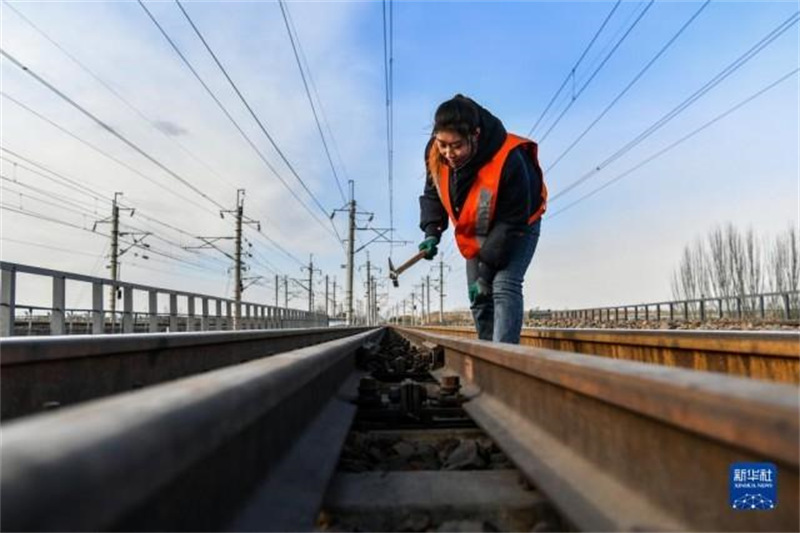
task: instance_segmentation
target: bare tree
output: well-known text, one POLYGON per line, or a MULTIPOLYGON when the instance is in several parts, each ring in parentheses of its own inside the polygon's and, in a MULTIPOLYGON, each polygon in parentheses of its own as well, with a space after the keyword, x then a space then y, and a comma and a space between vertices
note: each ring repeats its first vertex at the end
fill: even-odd
MULTIPOLYGON (((759 294, 766 289, 774 292, 797 291, 800 286, 800 242, 797 228, 793 226, 772 241, 769 252, 765 254, 762 242, 751 226, 744 234, 729 222, 723 227, 715 227, 704 240, 698 240, 684 248, 678 267, 673 273, 671 281, 672 292, 676 299, 694 299, 703 297, 718 298, 728 298, 759 294)), ((750 309, 752 303, 742 298, 743 309, 750 309)), ((729 300, 728 309, 732 306, 733 300, 729 300)))
POLYGON ((745 265, 745 281, 744 294, 760 294, 764 289, 765 284, 764 275, 764 262, 762 249, 759 241, 752 227, 749 228, 744 241, 745 265))
POLYGON ((709 265, 710 283, 712 291, 708 296, 724 297, 731 296, 733 291, 732 261, 731 260, 730 248, 727 244, 726 232, 722 227, 717 227, 708 235, 708 244, 707 257, 709 265))
MULTIPOLYGON (((727 245, 727 250, 730 272, 729 271, 730 284, 728 296, 744 296, 746 293, 747 279, 747 268, 744 239, 741 234, 730 222, 726 227, 725 232, 725 238, 727 245)), ((729 299, 728 306, 729 311, 731 302, 729 299)))
POLYGON ((784 236, 785 242, 789 250, 789 268, 787 274, 787 280, 788 290, 793 291, 797 291, 800 287, 800 241, 798 241, 798 232, 796 226, 790 226, 784 236))
POLYGON ((688 245, 684 247, 682 257, 677 270, 673 273, 672 288, 674 298, 681 300, 699 299, 708 293, 708 282, 709 276, 705 250, 702 241, 696 240, 693 245, 688 245))
POLYGON ((800 286, 800 243, 798 243, 798 232, 794 226, 790 226, 783 234, 778 236, 773 242, 773 247, 769 255, 769 266, 770 290, 774 292, 797 291, 800 286))

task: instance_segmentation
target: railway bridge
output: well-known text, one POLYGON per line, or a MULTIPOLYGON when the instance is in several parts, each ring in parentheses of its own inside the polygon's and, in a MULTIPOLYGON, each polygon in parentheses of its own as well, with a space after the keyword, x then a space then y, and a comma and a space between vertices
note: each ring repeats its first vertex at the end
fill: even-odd
MULTIPOLYGON (((152 303, 164 289, 120 283, 123 296, 119 333, 102 308, 87 309, 83 335, 76 324, 67 336, 63 295, 66 282, 90 283, 95 294, 104 292, 102 281, 29 268, 28 274, 52 277, 54 303, 47 324, 56 335, 4 337, 0 342, 0 374, 2 381, 2 530, 40 530, 423 531, 642 531, 796 531, 798 527, 798 392, 800 356, 796 331, 705 331, 525 328, 520 346, 477 341, 470 327, 332 326, 326 316, 246 304, 238 330, 230 330, 231 303, 201 295, 167 293, 171 312, 162 318, 155 307, 137 315, 134 291, 144 291, 152 303), (777 481, 772 499, 734 496, 733 475, 755 469, 777 481), (202 302, 181 317, 177 298, 202 302)), ((3 268, 3 331, 12 332, 15 279, 3 268)))
POLYGON ((0 531, 800 531, 800 246, 797 203, 799 66, 797 2, 424 2, 377 0, 354 2, 224 1, 0 2, 0 425, 0 531), (538 307, 527 312, 519 346, 476 340, 469 305, 489 317, 505 291, 516 331, 523 296, 538 307), (630 301, 668 290, 677 301, 630 301))

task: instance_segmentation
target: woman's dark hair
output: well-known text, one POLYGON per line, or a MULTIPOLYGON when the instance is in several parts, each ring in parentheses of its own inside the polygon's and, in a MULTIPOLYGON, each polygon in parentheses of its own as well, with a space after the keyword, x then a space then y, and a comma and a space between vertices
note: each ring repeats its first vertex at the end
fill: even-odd
POLYGON ((442 103, 438 108, 435 114, 433 134, 440 131, 452 131, 464 137, 475 134, 480 122, 480 117, 477 104, 471 99, 460 94, 456 94, 453 98, 442 103))
MULTIPOLYGON (((480 117, 477 104, 471 99, 460 94, 456 94, 453 98, 442 103, 437 109, 435 115, 432 136, 441 131, 452 131, 466 138, 476 133, 480 124, 480 117)), ((434 142, 431 142, 427 157, 428 172, 438 185, 439 173, 439 165, 443 160, 434 142)))

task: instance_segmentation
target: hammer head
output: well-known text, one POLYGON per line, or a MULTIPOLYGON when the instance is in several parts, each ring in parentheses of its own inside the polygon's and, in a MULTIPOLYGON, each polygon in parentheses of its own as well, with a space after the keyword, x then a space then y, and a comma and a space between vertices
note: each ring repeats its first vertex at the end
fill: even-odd
POLYGON ((389 278, 390 278, 392 282, 394 287, 397 288, 399 287, 398 275, 396 272, 393 264, 391 258, 388 259, 389 269, 389 278))

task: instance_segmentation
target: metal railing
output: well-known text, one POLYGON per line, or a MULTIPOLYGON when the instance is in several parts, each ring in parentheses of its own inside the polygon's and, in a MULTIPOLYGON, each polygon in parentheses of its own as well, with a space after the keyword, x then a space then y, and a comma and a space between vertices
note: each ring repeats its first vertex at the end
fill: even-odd
POLYGON ((559 319, 564 318, 590 320, 603 322, 639 320, 702 321, 718 319, 750 319, 786 321, 800 319, 800 291, 777 292, 725 297, 712 297, 695 299, 571 310, 551 311, 548 317, 559 319))
MULTIPOLYGON (((0 262, 1 279, 0 288, 0 336, 125 333, 195 331, 217 331, 234 329, 235 301, 230 299, 107 279, 7 262, 0 262), (20 273, 50 278, 53 287, 50 307, 20 303, 17 298, 17 277, 20 273), (67 282, 91 283, 92 289, 92 309, 66 308, 66 290, 67 282), (108 287, 114 287, 114 295, 121 291, 122 309, 113 314, 104 309, 104 290, 108 287), (134 292, 147 292, 148 304, 146 311, 134 310, 134 292), (158 313, 158 295, 169 295, 168 313, 158 313), (186 313, 179 313, 179 299, 185 301, 186 313)), ((260 329, 310 327, 324 327, 328 325, 328 317, 324 314, 241 301, 241 320, 236 329, 260 329)))

